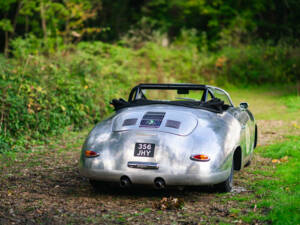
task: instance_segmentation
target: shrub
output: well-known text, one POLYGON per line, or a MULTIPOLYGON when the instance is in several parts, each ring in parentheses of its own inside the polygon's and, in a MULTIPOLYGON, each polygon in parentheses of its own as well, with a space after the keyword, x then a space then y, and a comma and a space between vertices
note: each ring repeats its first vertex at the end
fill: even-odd
POLYGON ((25 59, 24 55, 18 55, 13 59, 8 60, 3 57, 0 58, 0 122, 1 127, 0 140, 0 151, 17 150, 29 147, 33 140, 46 140, 48 135, 56 135, 64 131, 64 127, 72 127, 72 129, 79 129, 90 124, 98 122, 103 116, 112 111, 108 103, 113 97, 122 96, 128 91, 128 87, 137 82, 138 76, 135 68, 131 66, 131 59, 133 55, 131 50, 101 43, 83 43, 76 48, 74 53, 68 54, 61 52, 51 55, 51 57, 46 57, 40 54, 30 55, 25 59))
POLYGON ((258 84, 260 85, 268 83, 291 83, 296 81, 300 76, 300 58, 298 54, 299 48, 292 48, 288 46, 281 45, 277 46, 272 46, 264 44, 265 45, 250 45, 237 48, 225 48, 219 52, 214 65, 211 65, 215 70, 219 81, 227 80, 229 82, 241 85, 258 84))
POLYGON ((143 47, 137 50, 101 42, 82 42, 75 46, 59 46, 56 52, 51 54, 45 50, 41 40, 31 37, 27 39, 15 39, 13 52, 15 58, 7 59, 0 56, 0 151, 17 150, 27 148, 35 142, 40 140, 45 141, 49 135, 56 135, 64 131, 66 127, 78 129, 97 122, 113 110, 108 103, 112 98, 127 97, 131 87, 140 82, 159 82, 163 83, 172 82, 221 84, 228 83, 241 85, 252 84, 263 84, 267 82, 293 82, 299 77, 300 65, 297 49, 290 48, 286 46, 250 45, 237 48, 229 47, 213 53, 204 48, 199 52, 197 45, 198 41, 205 43, 205 38, 197 39, 194 32, 187 30, 182 33, 182 37, 177 40, 169 47, 163 47, 159 44, 151 42, 145 43, 143 47), (188 32, 192 32, 192 36, 188 38, 188 32))

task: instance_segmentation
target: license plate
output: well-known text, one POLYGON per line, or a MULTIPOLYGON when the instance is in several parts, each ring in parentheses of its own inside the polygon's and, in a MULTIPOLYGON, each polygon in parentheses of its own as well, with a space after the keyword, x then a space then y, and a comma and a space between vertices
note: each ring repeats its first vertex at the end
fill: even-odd
POLYGON ((141 157, 154 157, 154 154, 155 144, 147 143, 136 143, 135 146, 134 156, 141 157))

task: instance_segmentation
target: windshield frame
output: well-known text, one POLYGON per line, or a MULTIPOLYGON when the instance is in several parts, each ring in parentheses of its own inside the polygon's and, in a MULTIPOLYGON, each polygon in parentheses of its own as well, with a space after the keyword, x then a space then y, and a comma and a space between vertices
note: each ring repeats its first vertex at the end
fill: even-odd
POLYGON ((214 86, 206 85, 206 87, 212 92, 213 96, 216 91, 222 92, 224 96, 228 99, 228 101, 233 108, 234 106, 234 105, 230 96, 229 93, 222 89, 214 86))
POLYGON ((131 90, 128 100, 128 103, 141 98, 139 97, 143 95, 143 90, 151 89, 164 90, 202 90, 203 92, 201 99, 202 102, 207 102, 208 97, 210 94, 210 97, 215 98, 214 92, 220 92, 227 98, 230 105, 230 106, 234 107, 234 105, 231 99, 229 94, 224 90, 220 88, 214 86, 198 84, 140 84, 136 86, 131 90))

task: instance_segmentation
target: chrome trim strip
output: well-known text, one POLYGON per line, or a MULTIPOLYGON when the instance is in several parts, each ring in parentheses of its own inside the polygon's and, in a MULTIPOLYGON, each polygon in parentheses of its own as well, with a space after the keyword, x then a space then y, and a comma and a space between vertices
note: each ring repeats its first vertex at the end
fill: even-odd
POLYGON ((129 163, 127 164, 129 168, 147 169, 159 169, 159 167, 158 163, 148 162, 143 162, 129 161, 131 162, 127 162, 129 163))

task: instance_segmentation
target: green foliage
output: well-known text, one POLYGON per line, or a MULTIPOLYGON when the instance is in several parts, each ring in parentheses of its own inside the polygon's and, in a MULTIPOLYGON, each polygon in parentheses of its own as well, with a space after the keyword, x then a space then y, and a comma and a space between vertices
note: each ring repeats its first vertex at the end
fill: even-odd
MULTIPOLYGON (((25 147, 30 147, 29 144, 34 144, 33 140, 43 140, 47 139, 48 135, 56 135, 64 131, 65 127, 70 126, 74 129, 79 129, 89 124, 97 122, 106 114, 112 111, 108 104, 113 97, 124 96, 124 92, 128 93, 128 88, 132 83, 136 83, 138 77, 133 67, 131 70, 130 61, 133 55, 131 50, 101 43, 95 43, 91 44, 81 43, 72 55, 64 55, 64 52, 59 52, 50 58, 38 54, 32 55, 27 55, 28 51, 26 47, 19 51, 14 60, 8 60, 1 56, 0 63, 0 123, 1 127, 0 140, 0 151, 19 150, 25 147)), ((30 45, 25 44, 30 50, 30 45)))
POLYGON ((81 42, 77 45, 59 45, 57 51, 47 56, 43 55, 46 48, 44 40, 31 35, 25 39, 17 38, 12 42, 14 58, 10 59, 0 58, 0 103, 1 151, 12 149, 16 150, 29 147, 37 141, 46 140, 48 135, 55 135, 63 132, 65 127, 79 129, 89 124, 95 123, 112 111, 108 104, 112 98, 126 98, 131 87, 140 82, 186 82, 218 84, 230 83, 238 84, 272 82, 290 82, 295 80, 299 72, 299 63, 293 52, 297 50, 280 46, 246 46, 242 48, 225 48, 221 51, 213 54, 205 49, 205 38, 199 39, 195 31, 184 30, 175 42, 168 47, 164 47, 158 42, 147 42, 138 50, 100 42, 81 42), (196 47, 199 40, 203 41, 203 51, 196 47), (286 76, 279 76, 282 72, 286 76))
POLYGON ((0 19, 0 29, 4 31, 12 32, 13 30, 13 28, 11 24, 10 20, 6 19, 2 19, 1 21, 0 19))
POLYGON ((7 43, 17 35, 19 39, 24 36, 43 38, 43 45, 48 47, 42 49, 47 50, 56 49, 57 46, 62 39, 65 45, 73 42, 78 42, 83 38, 93 38, 97 34, 105 30, 101 28, 92 24, 92 23, 101 7, 101 2, 97 1, 83 0, 80 1, 76 0, 56 1, 48 0, 22 0, 18 1, 14 0, 10 0, 0 4, 0 31, 10 32, 11 36, 6 33, 5 38, 5 48, 8 47, 7 43))
POLYGON ((175 82, 176 80, 189 82, 196 81, 204 81, 200 75, 199 66, 199 61, 197 60, 200 57, 197 52, 195 45, 193 49, 187 48, 164 48, 156 44, 152 43, 147 43, 143 48, 137 51, 138 55, 147 60, 147 63, 150 71, 152 71, 152 74, 157 74, 157 82, 166 82, 171 79, 172 82, 175 82))
POLYGON ((142 9, 143 15, 147 17, 155 23, 158 28, 168 33, 170 37, 177 37, 180 33, 181 29, 195 29, 199 32, 206 32, 209 42, 210 47, 214 49, 221 47, 225 44, 236 46, 242 43, 247 43, 250 36, 260 37, 277 41, 281 39, 288 38, 296 39, 299 35, 299 5, 296 0, 279 1, 255 0, 244 2, 217 0, 205 0, 201 1, 193 0, 182 1, 178 0, 153 0, 145 3, 142 9))
POLYGON ((297 224, 300 219, 299 211, 300 193, 300 180, 299 176, 300 164, 300 137, 291 137, 290 140, 282 143, 276 144, 258 149, 263 156, 279 159, 287 156, 287 159, 278 164, 275 173, 270 175, 274 178, 270 179, 260 180, 256 185, 259 190, 258 191, 264 197, 260 203, 260 207, 269 207, 272 209, 266 218, 272 220, 272 224, 297 224))
POLYGON ((240 84, 245 85, 254 84, 279 83, 288 83, 295 82, 300 76, 300 59, 298 55, 299 48, 294 48, 284 45, 273 46, 266 44, 260 44, 256 45, 249 45, 238 48, 227 47, 220 51, 211 68, 221 82, 226 77, 229 82, 233 84, 240 84))
MULTIPOLYGON (((276 43, 283 39, 293 45, 299 43, 299 30, 300 8, 297 0, 276 1, 262 0, 251 0, 246 2, 218 0, 162 0, 140 1, 130 0, 126 1, 96 0, 66 0, 62 1, 54 0, 7 0, 0 3, 0 31, 8 31, 12 33, 7 39, 33 34, 37 37, 43 37, 45 42, 50 38, 56 38, 61 37, 65 43, 76 43, 82 40, 96 40, 115 41, 135 30, 134 38, 138 35, 137 39, 145 37, 144 41, 149 41, 148 34, 160 33, 166 35, 172 41, 178 37, 183 30, 196 30, 200 36, 204 33, 210 49, 219 49, 226 45, 235 46, 259 39, 272 40, 276 43), (146 20, 150 26, 142 26, 146 20)), ((0 36, 4 36, 4 32, 0 32, 0 36)))
POLYGON ((62 50, 68 47, 66 46, 68 45, 63 45, 63 39, 60 37, 55 38, 51 38, 51 37, 47 38, 47 41, 44 40, 39 38, 32 34, 28 34, 26 38, 23 38, 19 37, 11 41, 11 45, 12 49, 11 52, 13 56, 19 59, 22 58, 26 59, 29 55, 37 55, 43 53, 53 54, 58 50, 62 50))

